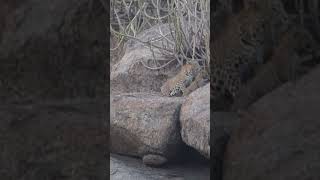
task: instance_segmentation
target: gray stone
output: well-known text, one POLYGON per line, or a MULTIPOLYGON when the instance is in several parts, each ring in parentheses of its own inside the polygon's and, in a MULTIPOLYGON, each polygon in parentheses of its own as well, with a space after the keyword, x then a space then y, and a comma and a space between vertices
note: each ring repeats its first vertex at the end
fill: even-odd
POLYGON ((319 117, 320 97, 320 66, 317 66, 314 70, 309 73, 293 84, 289 82, 278 88, 260 99, 249 107, 247 111, 242 113, 239 127, 233 134, 227 147, 224 171, 224 180, 269 180, 279 180, 288 179, 293 180, 310 179, 320 179, 320 175, 319 171, 320 167, 320 133, 319 129, 320 125, 319 117))
POLYGON ((181 126, 181 135, 184 142, 188 145, 199 151, 203 155, 209 159, 210 157, 210 98, 210 84, 208 84, 202 87, 191 93, 183 104, 181 108, 180 120, 181 126))
POLYGON ((169 159, 176 156, 183 143, 179 131, 179 113, 183 98, 174 98, 158 96, 157 94, 135 93, 129 93, 131 94, 113 95, 111 97, 111 105, 110 136, 110 144, 111 152, 128 155, 142 157, 147 154, 159 154, 169 159))
MULTIPOLYGON (((118 93, 139 92, 160 92, 160 88, 165 81, 170 77, 178 71, 174 64, 178 63, 174 59, 174 57, 170 57, 170 58, 157 48, 153 48, 152 51, 149 46, 145 44, 140 42, 141 41, 146 42, 152 39, 156 39, 161 37, 159 28, 163 34, 170 34, 169 24, 163 24, 155 26, 140 33, 137 37, 140 41, 134 40, 129 40, 125 45, 125 51, 123 56, 117 63, 113 65, 110 76, 111 84, 111 90, 118 93), (172 63, 165 67, 160 69, 149 69, 145 67, 142 63, 151 67, 157 67, 153 62, 152 64, 154 58, 164 60, 164 62, 172 61, 172 63)), ((160 47, 170 49, 174 48, 170 46, 166 46, 166 44, 170 44, 166 39, 162 38, 161 40, 156 41, 152 44, 160 47)))
POLYGON ((162 166, 163 165, 167 162, 167 159, 164 157, 160 155, 153 154, 149 154, 142 157, 144 158, 142 159, 144 164, 149 166, 158 167, 162 166))

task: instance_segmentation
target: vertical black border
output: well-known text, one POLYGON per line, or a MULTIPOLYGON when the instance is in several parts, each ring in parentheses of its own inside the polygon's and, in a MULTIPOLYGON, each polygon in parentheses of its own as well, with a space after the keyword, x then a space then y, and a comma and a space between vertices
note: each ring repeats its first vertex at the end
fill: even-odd
MULTIPOLYGON (((215 147, 220 143, 224 143, 217 141, 217 139, 214 135, 215 130, 214 127, 213 111, 212 100, 212 93, 210 93, 210 179, 213 180, 222 180, 222 173, 223 169, 222 168, 223 165, 222 158, 218 156, 223 154, 221 154, 221 150, 220 150, 215 147), (215 144, 216 146, 212 146, 215 144)), ((210 54, 211 62, 212 62, 213 57, 213 47, 211 47, 213 43, 215 37, 213 36, 215 35, 214 30, 215 26, 214 25, 214 15, 218 5, 218 0, 212 0, 210 4, 210 46, 209 44, 210 50, 210 54)), ((213 85, 212 84, 212 79, 213 81, 212 75, 213 63, 211 63, 210 64, 210 85, 213 85)), ((210 92, 211 90, 211 86, 210 87, 210 92)))
MULTIPOLYGON (((218 180, 215 176, 215 170, 212 164, 214 164, 213 156, 212 158, 213 152, 213 131, 212 116, 211 103, 212 105, 211 96, 211 92, 210 94, 210 179, 213 179, 218 180)), ((213 34, 214 36, 213 29, 213 20, 214 20, 213 16, 215 9, 216 11, 217 5, 217 0, 212 0, 210 3, 210 45, 209 43, 210 51, 210 59, 212 59, 212 57, 213 51, 211 46, 213 41, 213 34)), ((210 74, 210 86, 212 83, 212 74, 210 74)), ((212 63, 210 63, 210 73, 212 68, 212 63)), ((211 87, 210 90, 211 91, 211 87)))
MULTIPOLYGON (((93 2, 104 7, 105 12, 106 24, 105 22, 106 30, 105 28, 106 33, 106 36, 103 36, 103 49, 106 48, 104 52, 105 52, 104 61, 102 65, 100 66, 104 66, 105 72, 103 75, 105 76, 105 82, 104 86, 105 90, 105 94, 103 97, 103 104, 102 102, 103 109, 104 115, 103 113, 101 120, 101 124, 99 121, 99 125, 98 128, 104 128, 107 141, 101 144, 99 144, 103 147, 107 147, 101 154, 103 154, 104 155, 100 158, 106 159, 106 165, 103 169, 105 170, 101 173, 106 173, 106 179, 110 179, 110 164, 109 145, 109 141, 110 113, 110 25, 110 5, 109 1, 105 0, 101 0, 98 2, 93 2)), ((12 103, 13 106, 19 105, 25 103, 23 99, 16 100, 17 102, 12 103)), ((1 107, 2 105, 3 111, 6 109, 6 104, 2 102, 1 107)), ((35 131, 33 136, 37 135, 37 136, 41 137, 41 134, 37 134, 36 135, 37 131, 35 131)), ((22 161, 18 163, 23 163, 27 164, 27 163, 23 161, 22 161)), ((27 147, 26 149, 22 149, 19 153, 25 150, 26 151, 27 147)), ((7 117, 1 117, 1 119, 5 119, 7 117)), ((0 179, 6 178, 4 177, 0 177, 0 179)), ((85 134, 87 132, 80 132, 85 134)), ((25 134, 26 137, 29 134, 25 134)), ((52 143, 49 140, 48 143, 52 143)), ((1 40, 0 38, 0 43, 2 43, 1 40)), ((99 78, 97 77, 91 77, 94 78, 99 78)), ((38 144, 41 140, 40 139, 39 142, 37 141, 38 144)), ((0 169, 2 168, 4 167, 0 167, 0 169)), ((50 114, 47 115, 50 116, 50 114)), ((50 13, 52 12, 47 12, 50 13)), ((44 59, 47 60, 49 59, 44 59)), ((26 152, 29 153, 31 152, 26 152)))
POLYGON ((109 147, 110 141, 110 60, 111 62, 110 55, 110 36, 111 38, 110 31, 110 2, 106 0, 100 0, 106 11, 106 30, 107 36, 106 59, 106 71, 105 76, 106 74, 105 81, 106 91, 105 108, 104 106, 105 112, 105 116, 104 121, 106 129, 107 142, 107 149, 105 153, 106 163, 106 167, 107 179, 110 179, 110 151, 109 147))

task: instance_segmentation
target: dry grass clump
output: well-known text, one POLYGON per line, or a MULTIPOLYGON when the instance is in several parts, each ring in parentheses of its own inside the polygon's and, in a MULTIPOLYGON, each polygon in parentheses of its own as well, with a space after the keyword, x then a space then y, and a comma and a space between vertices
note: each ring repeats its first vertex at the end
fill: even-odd
POLYGON ((152 49, 152 51, 159 51, 165 55, 166 59, 158 59, 154 56, 153 61, 168 61, 159 63, 157 64, 163 64, 156 67, 147 67, 153 69, 163 68, 165 64, 168 65, 172 60, 177 61, 181 64, 186 61, 189 62, 196 62, 204 68, 208 70, 210 59, 210 51, 209 47, 210 33, 210 0, 111 0, 110 25, 112 36, 116 37, 118 42, 110 51, 117 50, 122 47, 123 43, 130 39, 135 41, 139 41, 152 49), (160 27, 164 24, 168 24, 170 29, 169 33, 164 34, 159 27, 159 33, 160 37, 157 41, 165 40, 170 45, 160 45, 153 40, 142 41, 136 36, 141 32, 146 29, 156 26, 160 27))

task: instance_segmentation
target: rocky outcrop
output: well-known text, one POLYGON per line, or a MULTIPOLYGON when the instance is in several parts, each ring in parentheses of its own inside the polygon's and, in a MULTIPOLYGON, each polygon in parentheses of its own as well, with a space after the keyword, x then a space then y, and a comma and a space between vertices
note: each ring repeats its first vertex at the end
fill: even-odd
POLYGON ((110 142, 111 140, 110 146, 111 152, 128 155, 142 157, 149 154, 161 155, 169 160, 175 157, 182 146, 182 142, 179 131, 179 115, 180 107, 183 101, 181 98, 176 98, 162 97, 154 94, 138 93, 130 93, 132 94, 113 95, 111 99, 110 142))
POLYGON ((319 129, 320 125, 319 117, 320 97, 320 83, 319 79, 320 73, 320 65, 312 71, 293 84, 294 83, 287 83, 269 94, 265 96, 249 107, 248 111, 243 113, 240 123, 240 127, 232 136, 227 148, 224 175, 224 180, 252 180, 256 179, 263 180, 272 180, 288 179, 292 180, 311 179, 319 179, 320 157, 320 133, 319 129))
POLYGON ((181 108, 180 120, 181 126, 181 135, 184 142, 188 145, 196 149, 207 158, 210 158, 210 143, 209 145, 210 139, 210 84, 208 84, 203 87, 198 89, 189 95, 184 103, 181 108))
MULTIPOLYGON (((170 34, 169 24, 165 24, 153 27, 140 33, 137 37, 140 41, 134 40, 130 40, 126 43, 125 47, 125 51, 123 56, 112 68, 110 77, 111 81, 111 90, 118 93, 137 92, 160 92, 160 88, 165 81, 170 77, 177 71, 174 65, 176 62, 173 58, 169 59, 163 53, 166 51, 160 51, 159 49, 155 48, 151 51, 150 47, 145 44, 139 41, 146 42, 153 39, 158 40, 151 44, 168 49, 173 49, 173 47, 168 46, 164 47, 165 45, 170 43, 164 38, 160 39, 161 36, 160 33, 166 34, 170 34), (149 69, 144 66, 145 65, 152 67, 160 66, 152 63, 154 58, 162 60, 166 60, 164 62, 172 61, 169 65, 163 68, 157 69, 149 69)), ((164 63, 160 63, 163 65, 164 63)))

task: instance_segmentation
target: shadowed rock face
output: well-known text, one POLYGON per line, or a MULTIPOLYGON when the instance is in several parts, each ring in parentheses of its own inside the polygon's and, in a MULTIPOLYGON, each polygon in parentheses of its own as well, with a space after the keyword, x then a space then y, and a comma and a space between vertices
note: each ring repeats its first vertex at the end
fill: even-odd
MULTIPOLYGON (((55 1, 45 0, 26 0, 16 6, 10 4, 11 9, 6 12, 6 17, 11 17, 4 24, 5 28, 1 34, 0 45, 0 58, 1 62, 0 71, 0 78, 1 82, 0 91, 7 92, 9 97, 18 96, 20 99, 28 96, 45 97, 57 97, 88 96, 93 97, 104 92, 103 81, 106 76, 107 64, 106 48, 108 47, 108 43, 105 21, 107 15, 100 1, 76 0, 67 1, 59 0, 55 1)), ((5 2, 0 3, 0 7, 4 9, 5 2)))
POLYGON ((227 147, 224 175, 224 180, 253 180, 257 179, 262 180, 279 180, 288 179, 292 180, 311 179, 319 179, 320 157, 320 133, 319 129, 320 125, 319 117, 320 97, 320 85, 319 81, 320 71, 320 65, 293 84, 288 83, 273 91, 250 106, 248 112, 244 112, 240 121, 240 126, 231 137, 230 142, 227 147))
POLYGON ((201 163, 187 162, 183 164, 177 165, 171 165, 167 167, 159 168, 151 168, 146 166, 141 163, 141 160, 136 159, 117 155, 111 154, 110 163, 110 178, 113 180, 122 180, 126 179, 135 180, 209 180, 210 178, 209 165, 201 163))

